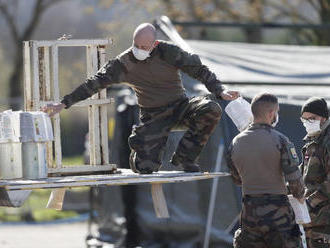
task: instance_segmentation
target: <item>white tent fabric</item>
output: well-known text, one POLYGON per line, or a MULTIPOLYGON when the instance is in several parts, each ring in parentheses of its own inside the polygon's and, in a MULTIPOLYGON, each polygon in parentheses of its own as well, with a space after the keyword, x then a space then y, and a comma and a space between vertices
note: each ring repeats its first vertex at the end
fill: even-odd
POLYGON ((321 96, 330 99, 330 47, 303 46, 252 44, 214 41, 186 40, 192 50, 200 56, 203 63, 216 73, 220 80, 224 82, 237 83, 237 85, 231 85, 227 88, 234 88, 240 90, 244 96, 251 97, 260 92, 265 91, 271 92, 277 95, 282 101, 299 104, 311 96, 321 96), (302 84, 293 86, 290 84, 302 84), (255 83, 255 85, 250 85, 250 83, 255 83), (308 84, 309 86, 303 85, 308 84))

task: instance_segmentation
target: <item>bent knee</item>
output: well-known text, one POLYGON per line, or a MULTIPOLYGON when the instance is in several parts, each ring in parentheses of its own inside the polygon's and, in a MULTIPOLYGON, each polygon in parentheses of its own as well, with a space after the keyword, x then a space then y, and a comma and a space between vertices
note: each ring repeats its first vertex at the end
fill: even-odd
POLYGON ((213 101, 210 101, 206 103, 204 107, 205 107, 205 112, 209 113, 213 113, 212 114, 215 118, 220 119, 222 112, 222 110, 219 104, 213 101))

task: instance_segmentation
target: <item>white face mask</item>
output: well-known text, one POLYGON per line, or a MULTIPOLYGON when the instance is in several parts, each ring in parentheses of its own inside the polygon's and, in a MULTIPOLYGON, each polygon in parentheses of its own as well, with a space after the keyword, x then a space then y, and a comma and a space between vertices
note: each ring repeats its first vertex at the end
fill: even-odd
POLYGON ((146 51, 146 50, 139 49, 133 45, 132 51, 135 58, 138 60, 142 61, 146 59, 150 56, 150 51, 146 51))
POLYGON ((277 112, 276 117, 276 118, 271 125, 273 126, 271 127, 276 127, 276 125, 277 125, 279 121, 279 116, 277 112))
POLYGON ((320 130, 321 132, 320 121, 321 120, 312 120, 310 121, 304 121, 303 124, 305 128, 308 135, 312 135, 318 133, 320 130))

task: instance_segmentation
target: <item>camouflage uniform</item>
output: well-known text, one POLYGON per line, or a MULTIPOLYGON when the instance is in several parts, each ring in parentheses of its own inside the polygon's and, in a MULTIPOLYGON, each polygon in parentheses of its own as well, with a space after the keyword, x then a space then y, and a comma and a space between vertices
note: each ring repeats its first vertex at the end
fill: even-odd
POLYGON ((304 225, 309 248, 323 248, 330 247, 330 121, 328 120, 320 134, 315 137, 306 137, 305 139, 306 143, 302 150, 304 160, 301 165, 301 169, 307 189, 305 193, 312 222, 309 224, 304 225))
POLYGON ((234 243, 234 247, 239 248, 297 248, 301 247, 300 231, 298 226, 295 222, 294 214, 291 206, 286 196, 282 195, 254 195, 252 196, 245 196, 243 199, 243 206, 241 216, 241 227, 235 232, 234 243))
POLYGON ((138 104, 141 108, 141 124, 134 129, 129 139, 129 144, 132 150, 131 157, 131 165, 133 170, 142 173, 150 173, 159 169, 161 155, 171 128, 179 124, 186 126, 188 130, 181 141, 173 158, 177 165, 195 161, 220 118, 221 108, 216 102, 208 97, 196 97, 188 99, 185 93, 181 80, 180 70, 203 83, 209 91, 219 98, 224 88, 214 74, 202 63, 197 55, 186 52, 174 45, 163 41, 157 41, 156 46, 145 61, 139 61, 133 56, 132 47, 113 60, 111 60, 100 69, 97 74, 90 78, 71 93, 65 96, 62 102, 68 108, 73 104, 89 97, 104 88, 117 83, 125 83, 132 87, 137 96, 138 104))
MULTIPOLYGON (((279 164, 279 176, 283 178, 283 173, 286 180, 289 184, 289 189, 295 198, 301 198, 304 192, 304 188, 301 175, 298 168, 299 161, 292 143, 282 134, 273 129, 271 126, 264 124, 254 124, 240 135, 243 138, 250 135, 251 138, 246 146, 250 145, 257 144, 256 150, 260 150, 258 157, 252 153, 251 149, 247 148, 248 153, 238 158, 246 169, 240 174, 240 168, 235 163, 234 151, 240 156, 239 145, 235 137, 229 149, 227 156, 227 164, 232 174, 232 177, 235 183, 242 186, 243 190, 243 205, 241 215, 240 227, 236 232, 234 238, 234 247, 239 248, 293 248, 302 247, 300 235, 299 227, 295 222, 295 215, 286 195, 287 191, 283 180, 283 184, 275 187, 285 192, 274 194, 271 188, 267 189, 267 185, 257 187, 256 193, 247 192, 248 184, 247 173, 266 182, 272 179, 260 173, 257 167, 254 169, 253 161, 258 161, 260 156, 261 165, 265 161, 274 162, 274 165, 279 164), (259 147, 258 141, 253 142, 258 130, 264 130, 263 135, 259 137, 275 141, 275 145, 267 147, 259 147), (278 153, 278 162, 269 160, 273 152, 278 153), (246 164, 251 160, 251 165, 246 164), (257 193, 260 190, 261 194, 257 193), (274 149, 278 151, 271 151, 274 149)), ((272 178, 272 173, 267 176, 272 178)))
POLYGON ((133 151, 131 154, 131 162, 137 171, 144 173, 150 173, 159 169, 161 165, 161 160, 169 133, 173 127, 184 126, 188 128, 180 142, 172 159, 182 164, 189 162, 193 163, 197 158, 219 120, 221 116, 221 108, 217 103, 211 100, 209 96, 201 96, 199 97, 194 97, 190 99, 186 98, 178 100, 170 105, 159 108, 150 109, 140 108, 140 115, 141 125, 135 127, 129 139, 129 145, 133 151))

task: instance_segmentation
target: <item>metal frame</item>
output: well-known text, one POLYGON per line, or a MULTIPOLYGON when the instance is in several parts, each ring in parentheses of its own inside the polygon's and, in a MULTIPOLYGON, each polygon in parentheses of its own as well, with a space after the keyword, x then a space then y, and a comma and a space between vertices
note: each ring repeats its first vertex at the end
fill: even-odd
MULTIPOLYGON (((112 44, 111 39, 99 39, 95 40, 67 40, 33 41, 23 41, 24 67, 24 106, 25 111, 38 111, 44 106, 50 103, 60 103, 59 83, 58 52, 60 47, 86 47, 87 71, 87 76, 89 77, 95 74, 104 63, 106 54, 105 49, 106 46, 112 44)), ((65 168, 62 164, 61 137, 60 122, 60 115, 56 114, 52 120, 54 135, 54 142, 48 142, 47 147, 47 162, 49 169, 49 174, 60 174, 81 173, 101 171, 110 171, 116 169, 116 165, 109 164, 108 138, 107 119, 107 110, 106 105, 112 102, 107 96, 106 88, 90 98, 73 105, 73 107, 88 107, 90 155, 90 165, 79 165, 65 168)))

